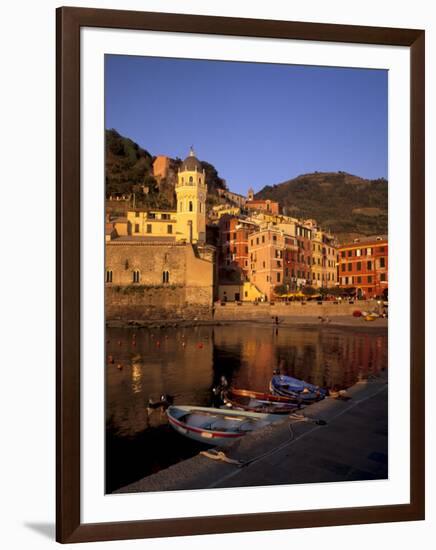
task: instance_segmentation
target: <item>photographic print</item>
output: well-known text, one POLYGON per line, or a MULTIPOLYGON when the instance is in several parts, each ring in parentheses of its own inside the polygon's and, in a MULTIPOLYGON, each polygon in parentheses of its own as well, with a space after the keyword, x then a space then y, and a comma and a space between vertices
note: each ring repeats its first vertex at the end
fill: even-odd
POLYGON ((112 55, 105 55, 105 231, 101 241, 105 249, 105 307, 106 399, 105 472, 106 494, 374 480, 388 479, 388 72, 383 70, 112 55))

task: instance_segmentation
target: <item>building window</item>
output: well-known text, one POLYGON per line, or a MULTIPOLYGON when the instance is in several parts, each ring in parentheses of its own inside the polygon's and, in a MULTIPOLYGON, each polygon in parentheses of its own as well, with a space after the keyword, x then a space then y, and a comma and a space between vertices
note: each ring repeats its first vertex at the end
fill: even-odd
POLYGON ((256 238, 256 245, 259 245, 259 238, 256 238))
POLYGON ((140 281, 140 274, 139 270, 134 270, 132 274, 133 278, 133 283, 139 283, 140 281))
POLYGON ((372 289, 370 286, 367 290, 369 294, 371 294, 373 289, 372 289))
POLYGON ((192 212, 193 210, 193 205, 192 201, 189 201, 189 211, 192 212))
POLYGON ((265 243, 265 237, 263 234, 262 239, 262 243, 265 243))
POLYGON ((359 257, 361 256, 361 251, 362 250, 358 249, 356 251, 356 256, 359 257))
POLYGON ((152 233, 152 224, 147 224, 146 232, 150 234, 152 233))
POLYGON ((165 270, 162 274, 162 282, 165 284, 169 283, 169 271, 165 270))
POLYGON ((357 279, 357 283, 360 284, 361 284, 362 280, 361 276, 358 276, 357 279))
POLYGON ((386 281, 386 274, 384 273, 383 272, 380 276, 380 281, 386 281))
POLYGON ((372 283, 372 276, 368 276, 367 278, 367 282, 370 283, 372 283))
POLYGON ((346 257, 346 255, 345 251, 342 251, 341 253, 341 257, 344 258, 346 257))
POLYGON ((135 227, 134 231, 135 233, 139 233, 139 226, 140 228, 139 224, 135 224, 134 228, 135 227))
POLYGON ((348 253, 348 257, 351 257, 352 255, 352 250, 349 250, 348 253))
POLYGON ((139 217, 139 213, 137 210, 135 213, 135 217, 139 217))
POLYGON ((275 235, 273 235, 272 239, 274 242, 277 241, 277 236, 275 235))
POLYGON ((361 261, 357 262, 357 270, 358 270, 360 271, 362 266, 361 262, 359 262, 361 261))
POLYGON ((112 283, 113 274, 112 270, 107 270, 106 273, 106 283, 112 283))
POLYGON ((167 232, 168 234, 172 234, 173 232, 173 227, 170 223, 167 227, 167 232))
POLYGON ((367 248, 367 255, 370 256, 372 255, 372 248, 367 248))
POLYGON ((281 275, 279 271, 276 275, 277 277, 277 282, 280 282, 281 278, 281 275))
POLYGON ((147 216, 150 219, 156 219, 156 214, 153 212, 149 212, 147 216))
POLYGON ((343 273, 346 269, 346 264, 344 263, 345 264, 341 264, 341 271, 343 271, 343 273))
POLYGON ((348 271, 351 271, 352 269, 352 264, 350 263, 348 263, 348 271))
POLYGON ((266 264, 264 260, 263 262, 263 268, 267 267, 266 266, 266 264))
POLYGON ((384 253, 385 252, 385 248, 384 247, 380 247, 379 251, 380 249, 380 253, 384 253))
POLYGON ((380 258, 380 268, 385 268, 385 258, 381 257, 383 258, 380 258))
POLYGON ((191 175, 189 178, 189 183, 193 183, 193 178, 191 175))
POLYGON ((372 263, 371 261, 367 261, 367 268, 368 270, 372 270, 372 263))

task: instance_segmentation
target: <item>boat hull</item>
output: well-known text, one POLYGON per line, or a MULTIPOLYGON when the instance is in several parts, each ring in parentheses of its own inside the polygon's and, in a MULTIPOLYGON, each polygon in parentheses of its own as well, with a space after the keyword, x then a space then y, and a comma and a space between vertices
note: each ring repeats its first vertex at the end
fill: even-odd
POLYGON ((167 409, 167 414, 170 425, 180 434, 193 440, 210 445, 223 447, 230 445, 248 433, 266 426, 277 420, 277 416, 243 411, 237 411, 204 407, 186 406, 172 406, 167 409))
POLYGON ((287 397, 293 397, 299 399, 304 403, 312 402, 322 400, 326 395, 326 390, 323 389, 316 386, 294 378, 282 375, 274 375, 270 382, 270 391, 274 394, 287 397))

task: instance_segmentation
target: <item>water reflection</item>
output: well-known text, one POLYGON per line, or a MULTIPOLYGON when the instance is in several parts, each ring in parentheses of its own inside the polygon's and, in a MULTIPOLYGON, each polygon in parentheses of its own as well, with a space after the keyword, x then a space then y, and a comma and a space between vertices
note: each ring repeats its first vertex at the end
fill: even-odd
POLYGON ((107 423, 107 447, 106 482, 107 492, 197 453, 202 447, 179 435, 167 426, 165 414, 158 410, 146 410, 149 398, 156 400, 164 393, 174 396, 174 402, 180 404, 212 405, 212 388, 223 374, 235 386, 262 391, 266 390, 273 370, 278 367, 285 373, 315 384, 337 389, 347 388, 360 379, 377 373, 380 369, 387 368, 387 333, 317 328, 309 329, 247 325, 240 326, 203 327, 155 329, 107 329, 106 419, 107 423))

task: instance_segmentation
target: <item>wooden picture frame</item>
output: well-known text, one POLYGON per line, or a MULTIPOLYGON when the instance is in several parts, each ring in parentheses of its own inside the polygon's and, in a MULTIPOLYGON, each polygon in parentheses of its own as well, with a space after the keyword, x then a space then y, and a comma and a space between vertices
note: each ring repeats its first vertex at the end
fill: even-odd
POLYGON ((217 17, 62 7, 57 10, 57 320, 57 505, 56 540, 62 543, 264 530, 416 520, 424 519, 425 500, 424 485, 424 382, 424 111, 424 31, 416 30, 217 17), (411 63, 411 138, 410 143, 411 165, 411 388, 411 435, 411 470, 410 503, 367 507, 184 518, 90 524, 81 524, 80 508, 80 297, 80 102, 80 31, 82 27, 95 27, 270 38, 402 46, 410 47, 411 63))

